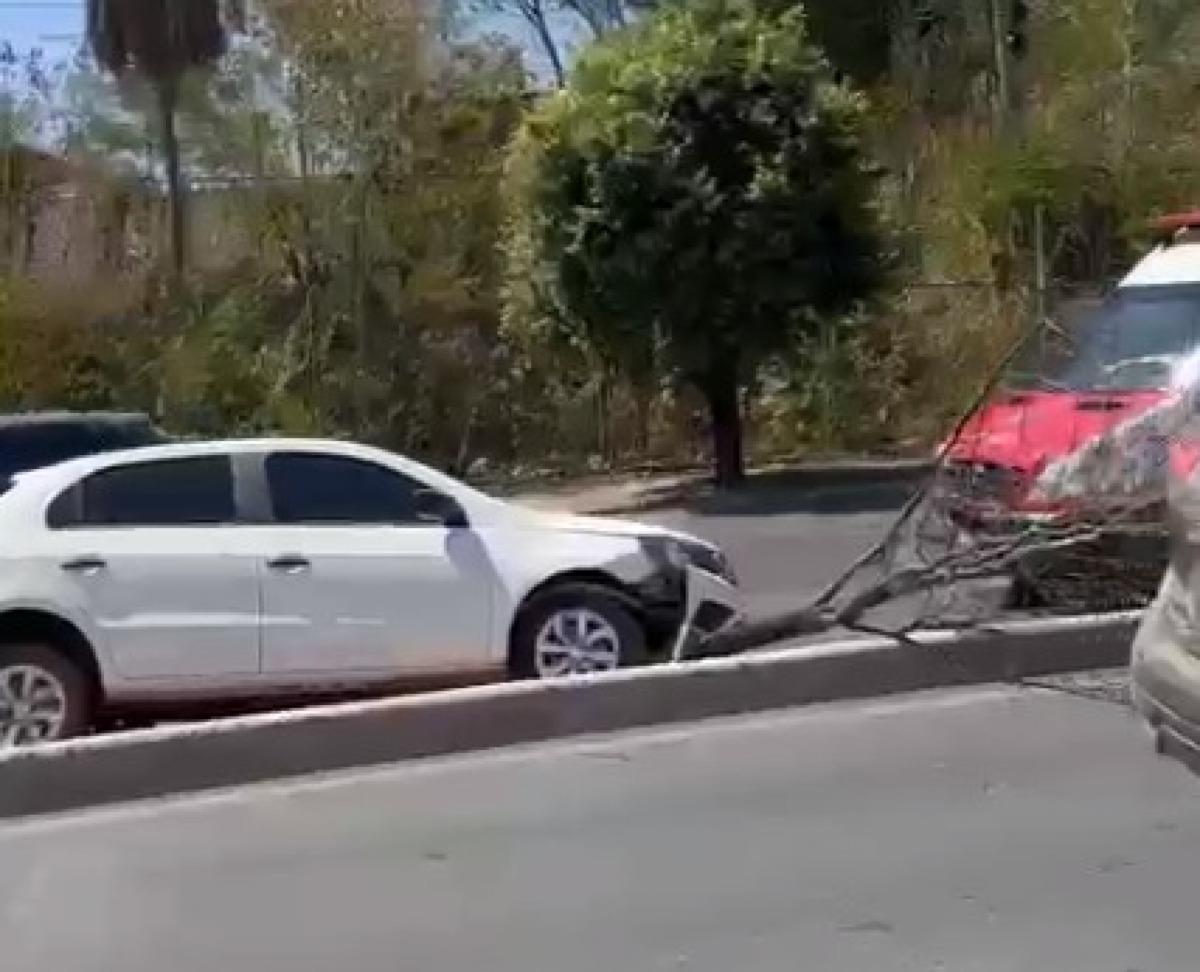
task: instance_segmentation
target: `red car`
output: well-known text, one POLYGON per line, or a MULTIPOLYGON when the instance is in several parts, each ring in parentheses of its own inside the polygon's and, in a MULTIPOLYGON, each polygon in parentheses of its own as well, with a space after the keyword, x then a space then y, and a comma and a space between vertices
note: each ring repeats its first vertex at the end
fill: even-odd
MULTIPOLYGON (((954 521, 965 530, 991 533, 1007 531, 1035 522, 1060 521, 1073 515, 1063 503, 1048 501, 1034 485, 1049 464, 1072 455, 1083 446, 1165 400, 1176 364, 1200 344, 1200 212, 1160 220, 1166 240, 1136 265, 1111 296, 1056 334, 1046 333, 1031 341, 990 400, 970 418, 947 450, 941 494, 954 521)), ((1031 558, 1018 572, 1013 601, 1022 606, 1053 604, 1081 608, 1145 604, 1153 594, 1166 561, 1165 531, 1160 517, 1152 516, 1141 534, 1122 533, 1083 549, 1050 558, 1031 558), (1106 576, 1118 582, 1119 592, 1102 582, 1106 576)), ((1164 449, 1163 462, 1193 466, 1197 455, 1193 448, 1164 449)))

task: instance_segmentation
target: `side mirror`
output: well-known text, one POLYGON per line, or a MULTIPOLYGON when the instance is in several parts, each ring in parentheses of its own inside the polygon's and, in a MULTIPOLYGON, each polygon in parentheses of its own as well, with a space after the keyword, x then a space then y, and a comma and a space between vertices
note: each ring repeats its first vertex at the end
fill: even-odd
POLYGON ((414 505, 416 518, 423 522, 436 523, 452 528, 461 528, 469 525, 465 512, 455 499, 434 489, 420 489, 414 495, 414 505))

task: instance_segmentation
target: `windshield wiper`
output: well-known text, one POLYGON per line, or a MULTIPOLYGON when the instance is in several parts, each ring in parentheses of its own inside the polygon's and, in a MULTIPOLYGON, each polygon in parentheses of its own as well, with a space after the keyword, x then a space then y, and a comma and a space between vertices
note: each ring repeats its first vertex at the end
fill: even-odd
POLYGON ((1028 391, 1032 390, 1043 391, 1069 392, 1073 390, 1069 385, 1035 373, 1018 373, 1014 378, 1031 387, 1016 388, 1010 390, 1019 391, 1028 391))

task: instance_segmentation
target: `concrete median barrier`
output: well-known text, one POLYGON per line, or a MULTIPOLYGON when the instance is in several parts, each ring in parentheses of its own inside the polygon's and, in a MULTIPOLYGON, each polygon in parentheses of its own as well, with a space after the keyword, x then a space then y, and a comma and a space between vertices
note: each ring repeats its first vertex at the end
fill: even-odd
POLYGON ((1125 664, 1139 612, 1088 617, 1017 621, 960 634, 942 632, 919 635, 903 645, 889 639, 856 639, 551 682, 508 683, 366 702, 346 703, 91 738, 14 751, 0 757, 0 818, 45 813, 592 733, 938 687, 1001 681, 1125 664))

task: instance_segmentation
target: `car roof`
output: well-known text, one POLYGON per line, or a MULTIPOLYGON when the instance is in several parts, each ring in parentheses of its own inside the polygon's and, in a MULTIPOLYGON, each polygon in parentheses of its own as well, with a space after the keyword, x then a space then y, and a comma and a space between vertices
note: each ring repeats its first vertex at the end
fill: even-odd
POLYGON ((104 426, 118 426, 122 427, 147 425, 152 421, 147 414, 136 412, 115 412, 101 411, 93 412, 46 411, 38 412, 0 414, 0 432, 12 429, 21 429, 48 426, 72 425, 89 427, 104 426))
POLYGON ((435 489, 442 490, 465 504, 474 515, 505 504, 444 473, 417 460, 373 446, 344 440, 295 437, 257 437, 241 439, 186 441, 140 446, 80 457, 13 475, 9 481, 14 488, 0 494, 0 520, 28 521, 30 515, 37 516, 38 505, 51 496, 85 479, 94 473, 128 464, 208 456, 293 451, 352 458, 393 468, 435 489))
POLYGON ((446 488, 452 484, 455 491, 470 490, 464 484, 415 460, 368 445, 340 440, 311 438, 260 437, 256 438, 194 441, 141 446, 84 456, 15 475, 11 479, 41 489, 56 488, 86 477, 94 472, 130 463, 259 452, 306 451, 396 464, 438 488, 446 488))
POLYGON ((1190 234, 1185 241, 1169 243, 1158 246, 1137 263, 1119 285, 1120 289, 1147 286, 1179 285, 1200 283, 1200 241, 1190 234))
POLYGON ((183 441, 141 446, 72 458, 47 468, 72 476, 84 474, 93 470, 128 463, 269 451, 310 451, 364 457, 378 454, 379 450, 369 446, 332 439, 262 437, 241 439, 183 441))

